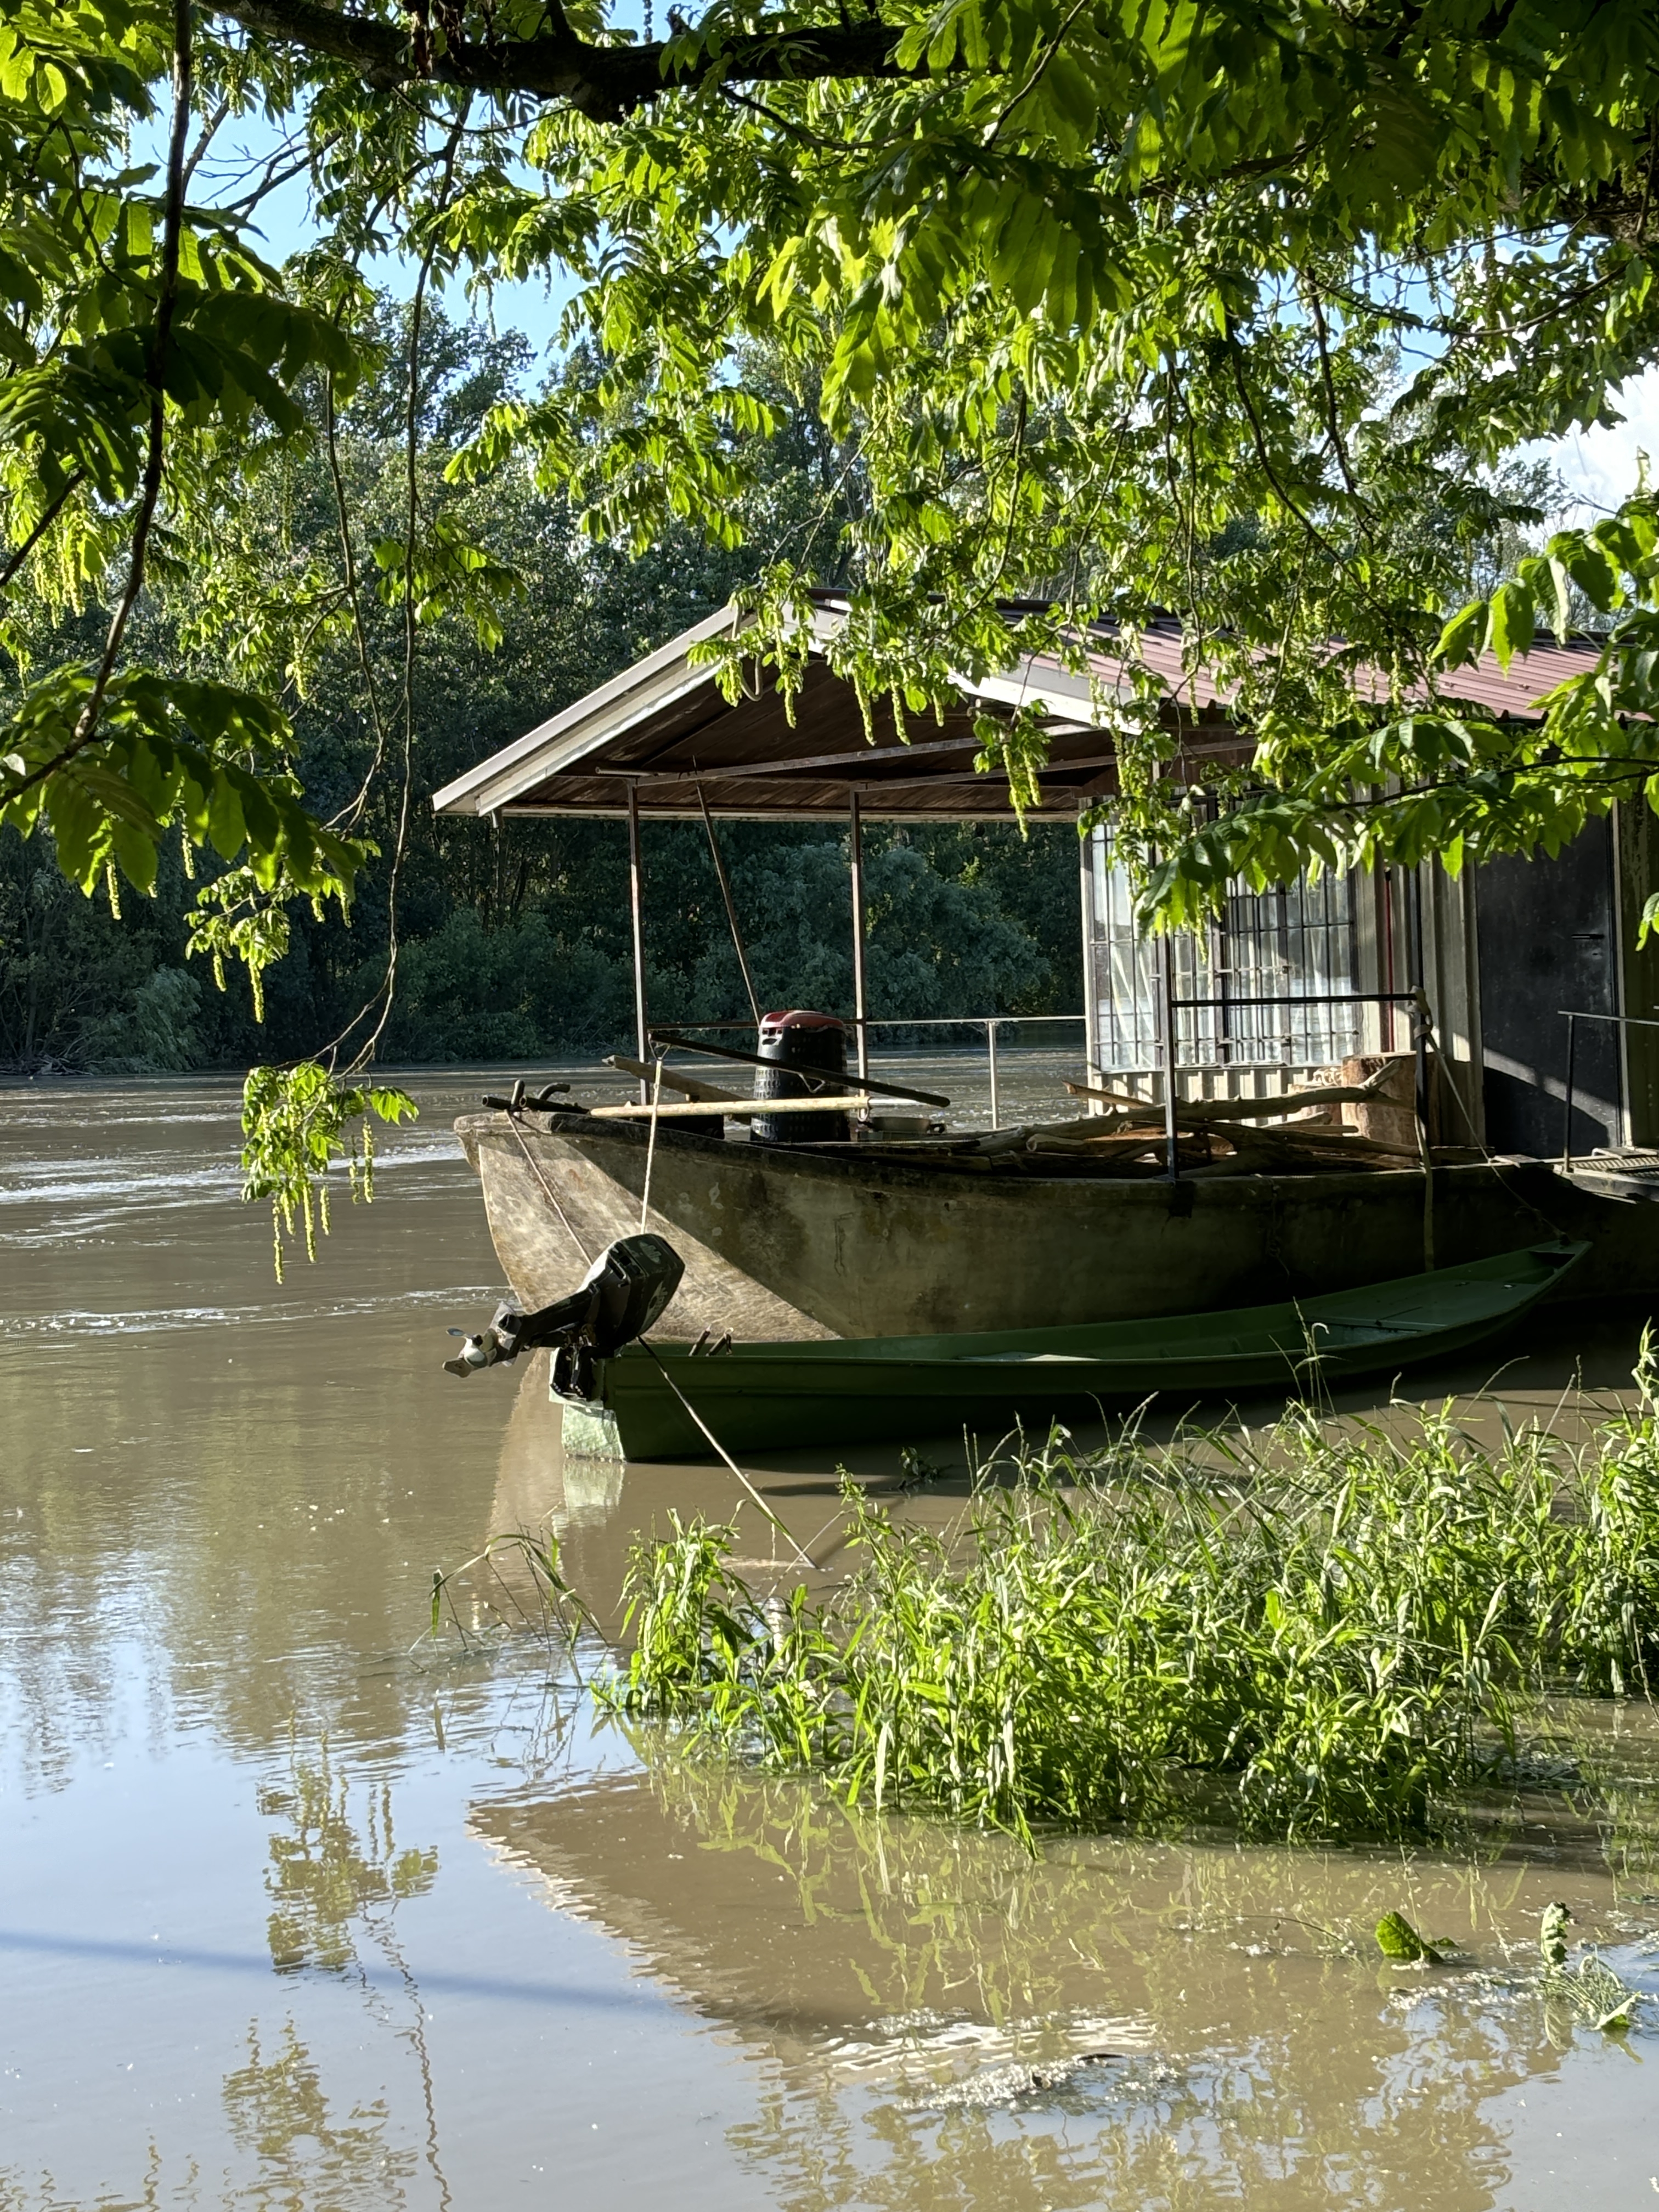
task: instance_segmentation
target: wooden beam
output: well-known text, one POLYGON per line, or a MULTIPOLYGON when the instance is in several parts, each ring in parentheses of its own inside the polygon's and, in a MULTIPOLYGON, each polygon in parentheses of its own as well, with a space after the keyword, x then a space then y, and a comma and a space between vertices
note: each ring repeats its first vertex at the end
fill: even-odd
MULTIPOLYGON (((825 762, 811 762, 715 765, 695 772, 629 770, 574 763, 549 777, 538 791, 562 783, 602 782, 615 778, 657 790, 738 784, 786 782, 798 775, 805 781, 819 781, 874 794, 944 785, 994 787, 995 777, 975 769, 921 770, 913 775, 897 772, 915 758, 915 752, 884 749, 878 753, 840 757, 837 764, 849 770, 845 777, 830 774, 825 762), (894 772, 886 775, 865 774, 872 764, 891 763, 894 772)), ((1116 766, 1115 751, 1072 757, 1054 757, 1039 772, 1042 777, 1053 779, 1116 766)), ((516 811, 515 801, 501 811, 516 811)))
POLYGON ((980 741, 971 732, 960 738, 935 740, 896 746, 868 747, 792 759, 702 765, 685 769, 649 769, 604 766, 584 769, 574 763, 568 773, 610 776, 636 776, 647 781, 691 783, 728 777, 759 777, 862 763, 895 762, 957 751, 977 745, 980 741))
MULTIPOLYGON (((713 1103, 738 1103, 748 1107, 750 1099, 670 1069, 665 1063, 660 1072, 661 1088, 678 1093, 690 1100, 713 1103)), ((607 1055, 604 1064, 647 1082, 654 1082, 658 1075, 655 1065, 622 1054, 607 1055)))
MULTIPOLYGON (((726 1119, 744 1120, 775 1115, 859 1109, 868 1106, 869 1100, 860 1093, 798 1098, 750 1099, 720 1109, 726 1119)), ((690 1118, 708 1118, 711 1109, 709 1102, 692 1102, 667 1105, 618 1104, 586 1109, 585 1119, 649 1119, 653 1116, 663 1121, 690 1118)))
MULTIPOLYGON (((852 1083, 854 1079, 831 1074, 829 1071, 790 1065, 728 1047, 710 1044, 663 1028, 652 1032, 657 1042, 702 1054, 707 1056, 758 1068, 780 1070, 807 1081, 852 1083)), ((857 1078, 861 1088, 873 1094, 894 1097, 943 1109, 951 1105, 949 1098, 866 1077, 857 1078)))

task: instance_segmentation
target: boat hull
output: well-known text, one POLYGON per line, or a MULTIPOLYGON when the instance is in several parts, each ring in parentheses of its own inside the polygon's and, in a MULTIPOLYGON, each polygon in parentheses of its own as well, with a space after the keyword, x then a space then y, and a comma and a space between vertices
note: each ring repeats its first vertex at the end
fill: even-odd
POLYGON ((1331 1297, 1204 1316, 996 1334, 825 1344, 738 1346, 724 1357, 633 1346, 598 1366, 597 1389, 615 1419, 622 1452, 629 1461, 707 1457, 711 1433, 728 1452, 895 1441, 965 1431, 991 1441, 1017 1428, 1097 1419, 1106 1411, 1146 1402, 1341 1386, 1470 1349, 1510 1327, 1583 1261, 1584 1246, 1561 1243, 1331 1297))
MULTIPOLYGON (((1420 1170, 1146 1182, 1037 1174, 986 1175, 911 1164, 891 1153, 810 1152, 685 1135, 659 1128, 651 1180, 651 1225, 667 1233, 687 1262, 685 1280, 656 1334, 690 1339, 706 1328, 749 1340, 930 1335, 1211 1311, 1334 1291, 1422 1270, 1427 1221, 1437 1266, 1494 1257, 1535 1239, 1562 1236, 1593 1248, 1571 1280, 1574 1297, 1659 1293, 1659 1218, 1651 1209, 1569 1185, 1543 1163, 1502 1162, 1436 1169, 1430 1208, 1420 1170)), ((642 1125, 560 1115, 514 1127, 502 1114, 466 1116, 456 1126, 481 1177, 498 1255, 520 1301, 533 1309, 569 1291, 585 1267, 547 1194, 553 1191, 589 1254, 640 1227, 647 1135, 642 1125)))
MULTIPOLYGON (((594 1123, 593 1130, 617 1132, 617 1143, 586 1149, 526 1119, 516 1128, 505 1113, 464 1116, 455 1125, 469 1159, 480 1177, 492 1240, 518 1304, 532 1312, 566 1295, 580 1283, 591 1261, 611 1243, 640 1231, 646 1157, 638 1133, 627 1125, 594 1123)), ((653 1227, 667 1227, 685 1268, 679 1289, 659 1322, 659 1334, 692 1340, 706 1330, 756 1340, 825 1339, 838 1332, 737 1262, 698 1231, 687 1203, 684 1175, 653 1171, 653 1227), (665 1190, 675 1211, 665 1212, 659 1202, 665 1190)), ((688 1148, 699 1156, 724 1150, 716 1141, 684 1136, 660 1128, 654 1169, 665 1168, 688 1148)), ((556 1117, 554 1131, 579 1117, 556 1117)))

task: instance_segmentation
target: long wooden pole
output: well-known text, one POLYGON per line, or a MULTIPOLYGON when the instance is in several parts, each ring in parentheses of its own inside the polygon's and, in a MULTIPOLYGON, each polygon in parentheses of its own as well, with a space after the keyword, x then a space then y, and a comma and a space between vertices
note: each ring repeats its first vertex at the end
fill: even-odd
MULTIPOLYGON (((793 1071, 805 1082, 826 1084, 855 1081, 869 1092, 941 1108, 949 1107, 950 1100, 944 1097, 863 1075, 845 1079, 829 1072, 798 1068, 793 1071)), ((750 1066, 767 1067, 777 1065, 757 1054, 710 1043, 665 1027, 652 1031, 656 1043, 696 1052, 714 1059, 750 1066)))
POLYGON ((860 1079, 868 1079, 868 1058, 865 919, 860 803, 856 789, 849 795, 849 842, 853 936, 853 957, 857 1066, 860 1079))
MULTIPOLYGON (((637 783, 631 779, 628 786, 628 819, 629 849, 629 878, 637 1057, 643 1062, 649 1055, 642 905, 642 871, 637 783)), ((650 1092, 644 1079, 640 1079, 640 1103, 648 1103, 650 1092)))

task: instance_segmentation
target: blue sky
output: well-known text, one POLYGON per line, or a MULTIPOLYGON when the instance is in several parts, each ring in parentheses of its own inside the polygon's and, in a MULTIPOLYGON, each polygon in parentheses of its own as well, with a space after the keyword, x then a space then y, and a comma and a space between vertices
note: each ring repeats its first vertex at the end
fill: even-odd
POLYGON ((1626 420, 1619 426, 1573 434, 1545 450, 1555 462, 1578 506, 1566 519, 1583 525, 1636 490, 1640 454, 1645 453, 1659 465, 1659 371, 1650 369, 1626 385, 1620 394, 1620 407, 1626 420))
MULTIPOLYGON (((222 204, 245 191, 281 144, 281 135, 259 116, 228 119, 216 135, 192 182, 191 198, 198 206, 222 204)), ((495 287, 492 307, 471 304, 459 282, 443 295, 447 310, 457 319, 490 312, 498 329, 519 329, 542 351, 553 345, 568 287, 554 289, 540 280, 495 287)), ((316 234, 307 179, 301 176, 278 187, 261 204, 257 213, 256 243, 268 259, 279 263, 313 241, 316 234)), ((408 296, 414 282, 414 264, 403 256, 386 256, 370 262, 364 271, 373 283, 398 296, 408 296)), ((156 161, 161 155, 161 125, 135 134, 134 160, 156 161)))

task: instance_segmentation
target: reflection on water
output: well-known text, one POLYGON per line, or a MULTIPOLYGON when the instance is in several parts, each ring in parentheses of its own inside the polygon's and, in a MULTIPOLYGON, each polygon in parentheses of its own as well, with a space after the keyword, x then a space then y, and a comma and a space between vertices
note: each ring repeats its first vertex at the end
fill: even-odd
MULTIPOLYGON (((486 1080, 416 1078, 423 1121, 388 1134, 378 1204, 340 1207, 320 1264, 273 1283, 263 1223, 238 1205, 234 1088, 190 1082, 0 1093, 0 2208, 493 2206, 886 2208, 1274 2205, 1509 2208, 1650 2203, 1654 2007, 1620 2044, 1550 2007, 1536 1972, 1537 1916, 1557 1896, 1628 1979, 1659 1987, 1655 1732, 1641 1711, 1603 1709, 1589 1765, 1608 1814, 1589 1823, 1547 1775, 1474 1861, 1073 1838, 1028 1858, 1006 1839, 856 1814, 807 1786, 674 1763, 659 1740, 596 1725, 557 1646, 522 1632, 534 1591, 509 1551, 456 1589, 467 1641, 421 1642, 433 1577, 506 1529, 556 1536, 570 1578, 611 1623, 629 1540, 676 1509, 727 1518, 739 1504, 718 1467, 629 1468, 564 1455, 542 1360, 459 1386, 441 1373, 445 1327, 487 1313, 499 1280, 474 1188, 446 1127, 486 1080), (1386 1909, 1466 1947, 1453 1969, 1387 1968, 1368 1932, 1386 1909)), ((1513 1414, 1547 1412, 1580 1356, 1598 1389, 1628 1371, 1636 1324, 1620 1319, 1521 1340, 1503 1389, 1513 1414)), ((836 1516, 833 1455, 776 1454, 760 1470, 772 1503, 804 1540, 836 1516)), ((936 1520, 958 1510, 966 1475, 948 1442, 922 1494, 902 1494, 896 1454, 848 1455, 894 1512, 936 1520)), ((744 1507, 743 1548, 772 1540, 744 1507)), ((1424 1395, 1483 1377, 1425 1377, 1424 1395)))
POLYGON ((246 2062, 225 2076, 222 2096, 231 2137, 252 2169, 238 2201, 271 2209, 326 2204, 343 2209, 406 2203, 419 2161, 413 2150, 388 2145, 389 2110, 381 2098, 339 2115, 326 2090, 321 2069, 289 2021, 284 2024, 272 2051, 267 2056, 257 2021, 248 2028, 246 2062))
POLYGON ((645 1746, 645 1766, 590 1787, 478 1806, 472 1824, 507 1860, 534 1871, 556 1911, 592 1917, 775 2077, 758 2115, 733 2136, 791 2203, 1090 2205, 1249 2202, 1271 2185, 1279 2203, 1491 2204, 1506 2176, 1504 2095, 1559 2069, 1564 2019, 1547 2003, 1537 1960, 1538 1916, 1559 1894, 1622 1970, 1656 1986, 1653 1898, 1625 1894, 1594 1850, 1462 1865, 1389 1857, 1072 1838, 1030 1859, 1010 1840, 854 1814, 805 1784, 686 1768, 645 1746), (1456 1969, 1401 1971, 1381 1961, 1369 1932, 1393 1908, 1460 1947, 1456 1969))
POLYGON ((437 1876, 439 1855, 433 1849, 398 1848, 393 1838, 392 1788, 384 1778, 364 1790, 362 1833, 349 1815, 351 1791, 346 1777, 335 1773, 326 1740, 312 1757, 295 1751, 287 1786, 267 1784, 258 1795, 260 1813, 280 1824, 270 1838, 267 1888, 273 1902, 267 1929, 272 1962, 277 1972, 294 1972, 309 1966, 343 1971, 356 1960, 353 1923, 362 1917, 387 1942, 381 1915, 397 1902, 426 1894, 437 1876))

